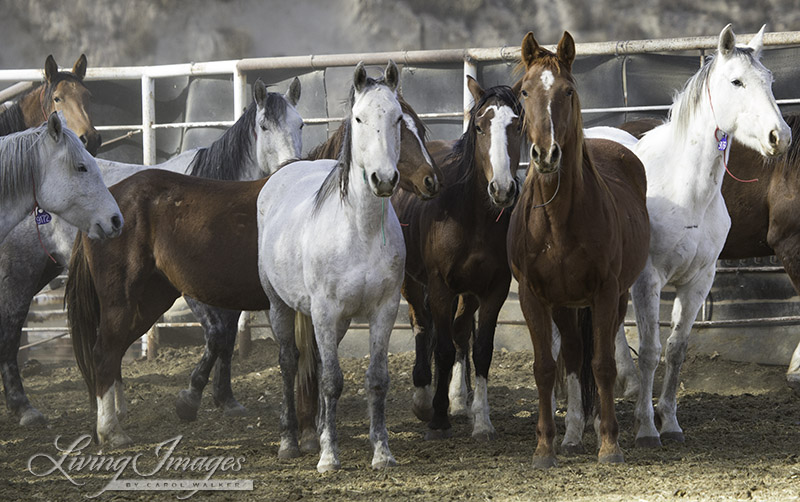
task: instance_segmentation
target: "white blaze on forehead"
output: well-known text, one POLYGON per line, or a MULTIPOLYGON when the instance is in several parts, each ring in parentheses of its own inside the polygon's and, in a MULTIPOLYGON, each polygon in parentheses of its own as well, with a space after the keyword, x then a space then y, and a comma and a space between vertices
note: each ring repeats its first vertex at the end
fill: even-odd
POLYGON ((554 82, 554 76, 550 70, 546 70, 542 72, 541 77, 540 76, 545 91, 549 91, 554 82))
POLYGON ((495 112, 490 124, 491 143, 489 151, 493 172, 493 180, 504 186, 513 181, 513 174, 510 169, 510 157, 508 153, 508 148, 507 127, 517 116, 510 107, 506 106, 499 107, 494 105, 488 108, 495 112))
POLYGON ((429 155, 427 150, 424 145, 415 123, 412 117, 408 113, 403 113, 403 117, 404 123, 408 130, 413 133, 419 143, 421 150, 426 161, 433 167, 433 162, 429 155))

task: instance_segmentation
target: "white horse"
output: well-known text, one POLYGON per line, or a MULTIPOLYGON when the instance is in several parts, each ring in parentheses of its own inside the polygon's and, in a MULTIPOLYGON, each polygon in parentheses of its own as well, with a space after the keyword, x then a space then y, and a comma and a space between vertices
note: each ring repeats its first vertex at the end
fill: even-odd
MULTIPOLYGON (((123 218, 115 201, 104 184, 98 167, 75 133, 63 126, 61 118, 55 111, 44 125, 0 138, 0 241, 36 207, 60 216, 86 233, 91 238, 104 239, 118 236, 122 230, 123 218)), ((39 213, 37 218, 49 221, 49 214, 39 213)))
POLYGON ((302 161, 286 165, 266 183, 258 198, 259 264, 260 279, 271 304, 270 317, 272 328, 280 343, 280 363, 283 380, 283 402, 279 458, 299 456, 294 386, 298 357, 294 331, 295 310, 311 316, 321 361, 321 450, 317 470, 322 472, 340 468, 335 420, 336 405, 343 386, 343 376, 338 362, 337 347, 355 316, 367 317, 370 327, 370 362, 366 375, 373 452, 372 467, 377 469, 397 464, 388 447, 388 435, 385 422, 385 403, 389 385, 387 358, 389 337, 398 311, 406 251, 400 224, 388 198, 395 190, 399 177, 396 165, 399 157, 401 109, 397 99, 398 69, 390 60, 382 80, 367 78, 363 63, 356 67, 349 103, 351 110, 339 160, 302 161))
MULTIPOLYGON (((712 285, 716 263, 730 227, 730 218, 720 191, 732 138, 766 156, 775 156, 785 152, 791 141, 791 132, 780 113, 772 93, 772 74, 760 63, 764 26, 747 46, 736 46, 734 34, 729 24, 721 31, 717 50, 676 96, 667 122, 649 132, 631 147, 644 164, 647 174, 647 204, 651 225, 650 255, 643 271, 632 287, 632 297, 639 334, 639 368, 641 383, 635 414, 637 424, 636 447, 660 447, 662 438, 682 442, 685 438, 676 416, 676 393, 679 383, 679 371, 684 360, 692 325, 712 285), (672 314, 672 326, 666 349, 666 373, 661 394, 655 410, 661 421, 660 432, 655 426, 652 400, 654 373, 660 359, 659 315, 660 293, 665 285, 675 286, 676 294, 672 314)), ((584 418, 568 420, 568 430, 564 441, 579 441, 584 418)), ((623 330, 619 330, 617 338, 618 369, 621 361, 630 360, 623 330)), ((579 389, 568 388, 569 399, 580 395, 579 389)))

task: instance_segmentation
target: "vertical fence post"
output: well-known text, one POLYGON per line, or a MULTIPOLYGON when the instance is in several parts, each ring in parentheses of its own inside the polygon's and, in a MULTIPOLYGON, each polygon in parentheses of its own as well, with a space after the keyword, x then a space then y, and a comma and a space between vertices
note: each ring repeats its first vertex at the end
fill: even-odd
MULTIPOLYGON (((156 322, 148 331, 146 335, 147 341, 147 347, 146 354, 147 360, 155 360, 157 357, 160 343, 159 330, 156 322)), ((161 322, 161 318, 157 321, 157 322, 161 322)))
POLYGON ((143 75, 141 80, 142 84, 142 129, 143 138, 142 142, 143 148, 143 165, 152 165, 156 163, 156 144, 155 130, 153 126, 155 119, 154 81, 149 75, 143 75))
POLYGON ((233 86, 234 116, 233 120, 235 121, 239 119, 247 105, 247 99, 246 95, 247 87, 247 76, 235 66, 233 74, 233 86))
POLYGON ((237 335, 238 343, 238 351, 239 357, 243 359, 248 357, 252 349, 252 329, 250 325, 254 322, 255 316, 255 312, 242 311, 238 323, 237 335))
POLYGON ((465 56, 464 63, 463 92, 463 110, 464 114, 463 121, 463 131, 466 132, 469 122, 469 116, 468 114, 473 105, 473 99, 467 84, 467 76, 471 76, 477 80, 477 65, 467 56, 465 56))

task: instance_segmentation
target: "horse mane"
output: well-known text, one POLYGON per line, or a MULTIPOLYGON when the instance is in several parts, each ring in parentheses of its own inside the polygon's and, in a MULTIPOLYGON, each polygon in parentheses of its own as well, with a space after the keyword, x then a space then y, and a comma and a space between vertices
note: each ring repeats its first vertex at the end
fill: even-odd
MULTIPOLYGON (((355 87, 351 86, 349 93, 347 113, 337 133, 341 132, 341 141, 339 145, 339 153, 337 157, 337 163, 323 182, 315 197, 313 211, 314 213, 318 212, 326 199, 336 192, 337 186, 341 200, 345 200, 348 193, 349 183, 349 169, 352 159, 352 145, 351 136, 352 132, 351 119, 352 109, 355 99, 355 87)), ((376 79, 367 77, 363 90, 365 92, 373 87, 380 85, 386 85, 383 77, 376 79)))
POLYGON ((520 117, 521 123, 524 123, 523 110, 521 104, 509 86, 499 85, 487 89, 481 99, 473 105, 469 112, 469 124, 466 130, 454 145, 452 151, 444 158, 443 165, 454 167, 455 173, 453 185, 465 187, 471 184, 476 174, 474 156, 476 136, 475 123, 477 112, 489 102, 494 100, 505 106, 510 106, 514 112, 520 117))
POLYGON ((16 102, 0 114, 0 136, 4 136, 16 132, 22 131, 26 129, 24 118, 20 104, 16 102))
MULTIPOLYGON (((40 184, 42 163, 40 148, 35 148, 48 132, 46 123, 37 127, 0 137, 0 196, 4 199, 11 199, 27 193, 33 188, 33 183, 40 184)), ((79 164, 82 160, 83 145, 75 133, 63 126, 63 140, 67 145, 67 150, 73 163, 79 164)))
MULTIPOLYGON (((238 180, 242 170, 246 163, 256 161, 253 157, 253 143, 256 137, 253 128, 257 112, 257 107, 254 101, 247 108, 240 118, 218 139, 208 147, 199 149, 192 160, 188 172, 193 176, 221 180, 238 180)), ((265 119, 273 124, 277 124, 285 117, 287 109, 287 102, 280 93, 268 92, 265 102, 265 119)))
MULTIPOLYGON (((703 97, 707 94, 706 83, 717 57, 717 53, 713 53, 707 57, 703 65, 684 85, 681 91, 676 92, 673 97, 673 104, 670 108, 667 121, 676 123, 675 131, 679 139, 684 139, 690 123, 703 101, 703 97)), ((736 46, 732 51, 732 56, 738 56, 748 58, 755 64, 753 48, 736 46)))

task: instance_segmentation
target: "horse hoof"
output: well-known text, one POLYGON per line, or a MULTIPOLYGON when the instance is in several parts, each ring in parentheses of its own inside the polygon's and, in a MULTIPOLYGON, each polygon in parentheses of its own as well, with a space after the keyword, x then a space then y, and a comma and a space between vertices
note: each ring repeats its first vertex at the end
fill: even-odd
POLYGON ((373 460, 372 465, 372 470, 378 470, 397 466, 396 460, 392 456, 388 456, 390 457, 384 459, 378 460, 373 460))
POLYGON ((469 411, 466 405, 462 404, 455 405, 455 406, 451 404, 449 408, 448 412, 451 417, 460 417, 469 415, 469 411))
POLYGON ((678 442, 679 443, 685 443, 685 436, 682 432, 678 431, 671 431, 667 432, 661 433, 661 438, 662 440, 678 442))
POLYGON ((431 441, 447 439, 452 437, 452 427, 447 429, 430 429, 425 433, 424 438, 425 441, 431 441))
POLYGON ((46 425, 46 419, 43 414, 34 408, 29 408, 23 412, 20 417, 19 425, 25 427, 43 426, 46 425))
POLYGON ((420 421, 427 422, 431 421, 433 418, 433 408, 429 406, 419 406, 415 404, 411 406, 414 414, 420 421))
POLYGON ((292 447, 284 448, 283 447, 279 449, 278 458, 282 460, 297 458, 301 456, 300 450, 296 447, 292 447))
POLYGON ((308 454, 312 454, 319 453, 320 449, 320 445, 318 439, 315 437, 302 440, 300 442, 299 448, 302 453, 308 454))
POLYGON ((240 417, 247 416, 247 409, 239 403, 234 400, 233 402, 224 406, 223 416, 228 417, 240 417))
POLYGON ((557 466, 557 460, 555 456, 533 456, 533 467, 536 469, 547 469, 552 468, 557 466))
POLYGON ((787 376, 787 385, 793 390, 795 394, 800 395, 800 374, 791 374, 787 376))
POLYGON ((497 432, 493 430, 491 431, 485 431, 475 432, 471 435, 473 439, 479 442, 487 442, 497 440, 498 436, 497 432))
POLYGON ((190 391, 186 390, 181 390, 178 395, 176 401, 176 413, 181 420, 188 421, 196 421, 200 404, 199 399, 194 399, 190 391))
POLYGON ((340 463, 336 462, 328 462, 324 463, 317 463, 317 470, 319 473, 332 472, 339 470, 341 468, 340 463))
POLYGON ((563 455, 571 456, 580 455, 585 453, 585 449, 582 443, 563 443, 560 450, 563 455))
POLYGON ((659 437, 655 436, 656 437, 639 437, 635 439, 635 446, 638 448, 659 448, 662 446, 661 441, 659 437))
POLYGON ((598 457, 599 463, 607 464, 624 463, 624 456, 620 453, 614 453, 598 457))
POLYGON ((129 445, 133 443, 133 442, 129 436, 123 432, 112 435, 112 436, 107 439, 103 441, 102 445, 104 450, 112 450, 121 448, 129 445))

